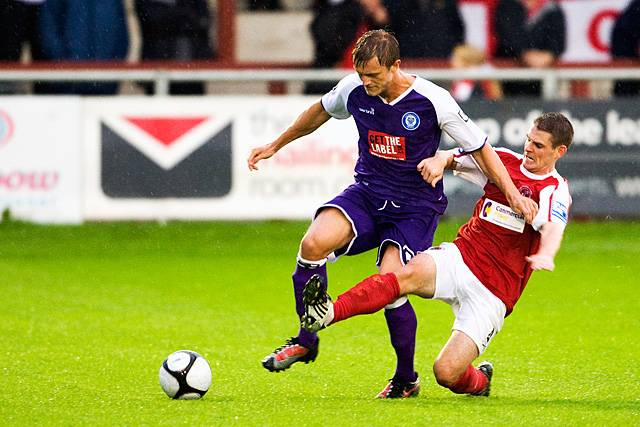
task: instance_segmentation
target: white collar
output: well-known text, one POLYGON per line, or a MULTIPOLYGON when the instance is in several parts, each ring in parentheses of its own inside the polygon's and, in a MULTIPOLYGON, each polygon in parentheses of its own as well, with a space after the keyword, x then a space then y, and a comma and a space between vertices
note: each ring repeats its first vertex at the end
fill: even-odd
POLYGON ((525 168, 523 163, 524 163, 525 158, 523 155, 523 160, 520 165, 520 169, 523 174, 527 177, 531 179, 538 180, 543 180, 552 176, 556 173, 555 167, 554 169, 553 169, 548 173, 543 175, 537 174, 535 174, 531 172, 525 168))
POLYGON ((389 105, 394 105, 398 103, 404 98, 413 90, 416 83, 418 79, 416 75, 411 75, 411 76, 415 77, 414 80, 410 86, 402 93, 397 97, 390 102, 387 102, 384 98, 379 95, 378 96, 383 102, 389 105))

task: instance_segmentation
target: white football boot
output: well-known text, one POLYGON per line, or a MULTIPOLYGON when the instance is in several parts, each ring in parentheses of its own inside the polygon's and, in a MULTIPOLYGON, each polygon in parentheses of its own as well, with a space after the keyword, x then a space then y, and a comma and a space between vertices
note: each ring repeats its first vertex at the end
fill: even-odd
POLYGON ((333 304, 330 297, 326 292, 324 284, 324 280, 320 275, 314 274, 305 285, 303 293, 303 302, 305 309, 305 313, 301 319, 301 327, 310 332, 316 332, 327 327, 334 320, 334 313, 333 304))

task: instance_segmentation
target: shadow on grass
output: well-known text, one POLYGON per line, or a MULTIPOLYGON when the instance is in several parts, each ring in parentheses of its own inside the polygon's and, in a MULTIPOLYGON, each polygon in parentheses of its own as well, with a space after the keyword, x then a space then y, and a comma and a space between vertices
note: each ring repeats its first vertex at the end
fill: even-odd
POLYGON ((525 407, 538 408, 543 407, 558 409, 567 408, 565 409, 596 410, 631 410, 640 411, 640 400, 600 399, 587 398, 583 399, 565 398, 536 398, 532 399, 528 398, 495 396, 488 398, 465 396, 453 396, 449 398, 428 398, 414 400, 421 406, 451 406, 453 402, 457 400, 461 405, 478 407, 495 406, 520 408, 525 407))
MULTIPOLYGON (((463 406, 467 408, 529 408, 533 409, 545 408, 554 409, 610 411, 628 410, 640 411, 640 400, 604 399, 587 398, 583 399, 567 398, 528 398, 493 396, 488 398, 456 395, 448 397, 431 397, 422 395, 418 398, 395 400, 382 400, 374 399, 369 396, 352 400, 352 403, 364 404, 412 406, 418 408, 431 408, 440 406, 450 408, 455 405, 463 406)), ((344 403, 351 400, 349 396, 339 395, 317 395, 313 396, 303 395, 289 397, 290 402, 305 402, 314 399, 318 402, 335 402, 344 403)), ((220 401, 225 401, 225 397, 215 397, 220 401)))

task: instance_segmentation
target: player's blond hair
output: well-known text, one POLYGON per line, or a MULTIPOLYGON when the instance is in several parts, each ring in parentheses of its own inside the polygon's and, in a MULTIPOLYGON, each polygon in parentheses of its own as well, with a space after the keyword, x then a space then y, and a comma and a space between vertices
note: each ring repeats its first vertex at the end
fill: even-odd
POLYGON ((395 37, 390 33, 381 29, 368 31, 357 40, 355 47, 352 52, 353 65, 362 67, 370 60, 377 57, 380 64, 388 68, 392 66, 400 57, 399 43, 395 37))

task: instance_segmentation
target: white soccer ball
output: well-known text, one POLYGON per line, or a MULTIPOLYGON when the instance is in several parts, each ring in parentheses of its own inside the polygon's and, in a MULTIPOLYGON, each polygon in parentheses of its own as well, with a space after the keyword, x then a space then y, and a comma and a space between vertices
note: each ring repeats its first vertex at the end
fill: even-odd
POLYGON ((211 384, 212 378, 211 370, 207 361, 199 354, 195 352, 187 350, 180 350, 169 355, 160 368, 159 373, 160 384, 164 392, 170 397, 174 399, 187 399, 191 400, 201 398, 208 390, 211 384))

